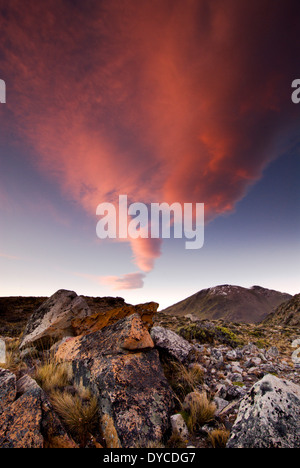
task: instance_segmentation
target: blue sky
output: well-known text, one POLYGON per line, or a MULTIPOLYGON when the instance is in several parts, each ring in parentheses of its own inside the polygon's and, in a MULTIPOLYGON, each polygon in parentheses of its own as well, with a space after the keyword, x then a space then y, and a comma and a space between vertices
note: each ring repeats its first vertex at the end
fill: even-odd
POLYGON ((166 307, 204 288, 226 283, 250 287, 255 284, 295 294, 299 291, 300 188, 299 147, 300 104, 291 103, 291 82, 300 76, 298 18, 300 6, 297 0, 275 3, 271 0, 254 0, 250 2, 195 0, 186 3, 181 0, 144 2, 124 0, 121 9, 119 2, 100 2, 95 0, 82 4, 52 0, 25 3, 18 0, 0 8, 1 29, 0 78, 6 81, 7 103, 0 105, 0 295, 50 295, 62 288, 93 296, 120 295, 132 304, 155 300, 166 307), (204 248, 198 250, 184 250, 184 240, 111 241, 102 241, 96 237, 97 205, 103 202, 115 203, 120 194, 126 194, 131 201, 147 203, 155 202, 204 203, 207 217, 204 248))

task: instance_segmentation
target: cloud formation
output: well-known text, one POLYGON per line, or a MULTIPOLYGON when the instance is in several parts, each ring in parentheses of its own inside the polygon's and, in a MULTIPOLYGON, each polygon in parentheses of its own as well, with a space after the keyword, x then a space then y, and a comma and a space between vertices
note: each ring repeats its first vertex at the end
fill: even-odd
MULTIPOLYGON (((298 121, 296 106, 290 101, 290 85, 295 76, 295 63, 298 56, 298 26, 294 18, 299 17, 299 1, 275 2, 271 0, 254 0, 247 2, 232 0, 155 0, 148 2, 133 0, 92 1, 87 2, 50 0, 43 2, 17 0, 1 7, 2 25, 0 35, 3 51, 3 68, 8 90, 7 107, 12 118, 6 122, 7 128, 14 124, 22 145, 25 141, 31 151, 32 163, 46 176, 57 181, 63 195, 80 203, 94 217, 97 205, 103 201, 117 202, 118 194, 127 194, 130 201, 151 202, 205 202, 207 220, 233 210, 235 205, 261 176, 265 167, 283 151, 282 142, 298 121)), ((160 254, 160 241, 141 240, 131 241, 134 263, 144 272, 150 271, 160 254)), ((117 284, 127 285, 128 277, 123 277, 117 284)), ((133 279, 141 284, 141 276, 133 279)))
POLYGON ((108 276, 100 278, 100 283, 110 286, 113 290, 138 289, 143 288, 144 284, 144 279, 146 275, 137 271, 136 273, 132 273, 126 274, 120 277, 114 276, 108 276))

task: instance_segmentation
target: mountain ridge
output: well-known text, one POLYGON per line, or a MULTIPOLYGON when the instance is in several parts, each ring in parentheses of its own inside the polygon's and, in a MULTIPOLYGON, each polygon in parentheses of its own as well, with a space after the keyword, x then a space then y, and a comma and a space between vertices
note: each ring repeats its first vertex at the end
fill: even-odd
POLYGON ((258 323, 262 321, 281 304, 291 299, 293 296, 289 294, 257 286, 253 286, 249 288, 233 285, 225 284, 201 290, 190 296, 162 310, 161 312, 176 316, 193 315, 199 319, 209 319, 213 320, 222 319, 229 322, 258 323))
POLYGON ((297 294, 289 300, 278 306, 276 310, 273 313, 269 314, 263 322, 264 325, 275 325, 279 324, 283 326, 289 326, 296 327, 296 326, 300 327, 300 294, 297 294))

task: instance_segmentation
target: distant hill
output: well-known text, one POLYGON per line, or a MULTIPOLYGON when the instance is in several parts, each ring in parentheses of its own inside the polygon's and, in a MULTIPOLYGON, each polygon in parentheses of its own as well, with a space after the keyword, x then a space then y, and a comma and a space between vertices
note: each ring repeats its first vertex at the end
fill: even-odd
POLYGON ((266 325, 276 325, 296 327, 300 327, 300 294, 297 294, 289 300, 278 306, 274 313, 269 314, 263 322, 266 325))
POLYGON ((193 315, 200 319, 209 319, 213 320, 222 319, 228 322, 257 323, 262 321, 282 303, 292 298, 289 294, 263 288, 259 286, 254 286, 251 288, 245 288, 237 286, 223 285, 202 290, 191 296, 163 310, 162 312, 178 316, 183 316, 189 314, 193 315))

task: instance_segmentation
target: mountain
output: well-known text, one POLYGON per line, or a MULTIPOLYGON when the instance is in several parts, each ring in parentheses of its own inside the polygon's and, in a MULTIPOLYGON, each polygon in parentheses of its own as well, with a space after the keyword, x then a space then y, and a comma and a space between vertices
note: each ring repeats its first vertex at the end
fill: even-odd
POLYGON ((269 314, 263 322, 263 324, 268 325, 278 325, 296 327, 300 327, 300 294, 297 294, 289 300, 278 306, 274 313, 269 314))
POLYGON ((262 321, 282 303, 292 298, 289 294, 263 288, 259 286, 254 286, 250 288, 228 285, 223 285, 202 290, 191 296, 163 310, 162 312, 178 316, 183 316, 189 314, 193 315, 200 319, 222 319, 229 322, 257 323, 262 321))

